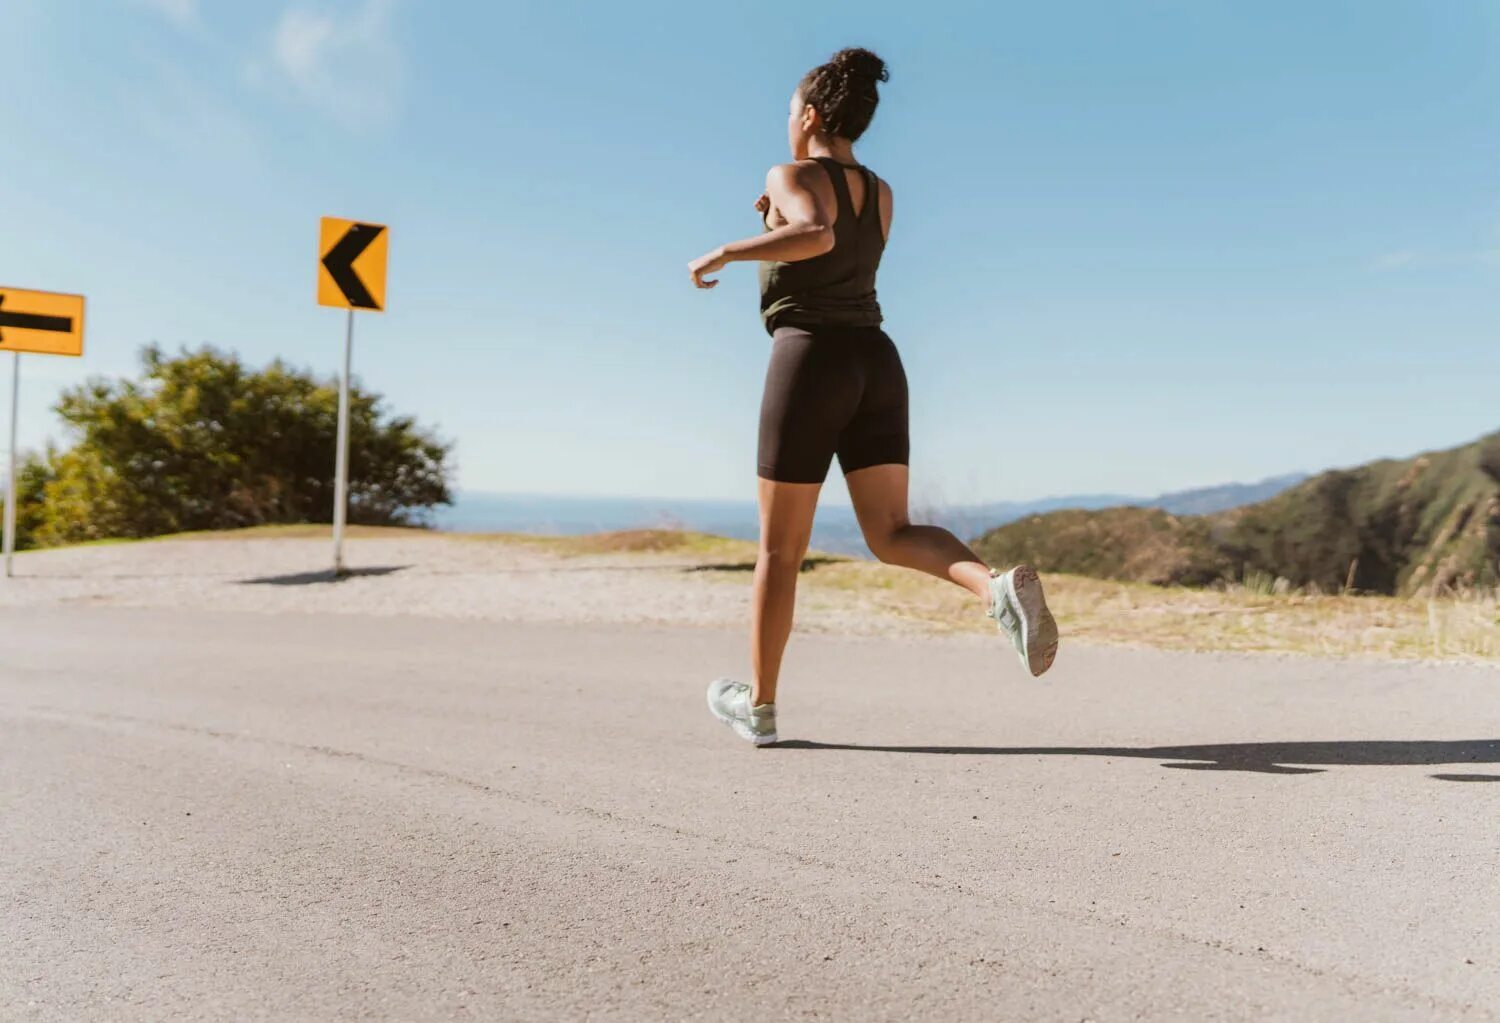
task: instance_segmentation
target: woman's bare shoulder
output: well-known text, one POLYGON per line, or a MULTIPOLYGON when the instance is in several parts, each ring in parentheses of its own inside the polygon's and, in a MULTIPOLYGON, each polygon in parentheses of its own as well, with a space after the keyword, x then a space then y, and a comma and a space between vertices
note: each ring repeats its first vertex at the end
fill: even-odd
POLYGON ((773 165, 767 173, 767 184, 804 185, 816 179, 815 175, 823 173, 820 165, 816 160, 809 159, 773 165))

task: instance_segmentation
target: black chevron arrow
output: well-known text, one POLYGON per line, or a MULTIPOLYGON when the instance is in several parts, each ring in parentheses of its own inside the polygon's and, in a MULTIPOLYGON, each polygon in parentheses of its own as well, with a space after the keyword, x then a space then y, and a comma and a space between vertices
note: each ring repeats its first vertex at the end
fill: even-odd
MULTIPOLYGON (((0 307, 0 342, 3 341, 3 328, 8 327, 44 331, 70 333, 73 328, 73 320, 69 317, 13 312, 8 312, 0 307)), ((5 295, 0 292, 0 306, 3 307, 5 295)))
POLYGON ((380 308, 359 276, 353 269, 352 264, 386 228, 380 226, 355 223, 322 259, 322 263, 352 307, 372 309, 380 308))

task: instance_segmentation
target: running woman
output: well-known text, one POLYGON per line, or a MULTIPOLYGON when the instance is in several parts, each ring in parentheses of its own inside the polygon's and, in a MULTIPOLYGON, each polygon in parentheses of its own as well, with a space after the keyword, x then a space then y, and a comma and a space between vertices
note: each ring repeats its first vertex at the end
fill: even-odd
POLYGON ((735 261, 760 261, 761 316, 773 342, 760 413, 758 452, 760 545, 752 592, 751 684, 718 678, 707 689, 710 711, 741 737, 759 746, 777 742, 776 693, 783 653, 791 631, 798 575, 809 543, 818 496, 832 459, 837 454, 867 546, 880 561, 924 572, 966 588, 982 601, 1033 677, 1052 666, 1059 635, 1036 571, 1023 564, 1003 573, 992 570, 954 535, 939 527, 911 524, 908 513, 908 393, 904 370, 895 345, 883 330, 875 277, 892 221, 892 188, 856 159, 852 147, 867 129, 878 105, 877 84, 889 80, 885 62, 866 48, 843 49, 805 75, 791 96, 787 135, 793 161, 773 167, 755 207, 762 217, 763 233, 721 246, 688 264, 693 285, 709 290, 718 282, 708 277, 735 261))

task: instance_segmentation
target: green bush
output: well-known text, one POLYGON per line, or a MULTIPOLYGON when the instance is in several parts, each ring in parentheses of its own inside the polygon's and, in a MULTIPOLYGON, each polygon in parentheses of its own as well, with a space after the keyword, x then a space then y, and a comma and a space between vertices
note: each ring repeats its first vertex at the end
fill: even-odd
MULTIPOLYGON (((19 478, 18 539, 25 545, 43 546, 113 537, 143 537, 188 530, 224 529, 275 523, 328 522, 332 519, 338 383, 320 380, 277 361, 256 372, 234 356, 208 347, 170 357, 154 346, 144 350, 141 380, 92 380, 64 393, 56 407, 75 443, 27 460, 19 478)), ((349 521, 368 524, 422 524, 426 510, 452 501, 448 481, 450 447, 408 417, 388 414, 379 396, 351 388, 349 491, 349 521)))

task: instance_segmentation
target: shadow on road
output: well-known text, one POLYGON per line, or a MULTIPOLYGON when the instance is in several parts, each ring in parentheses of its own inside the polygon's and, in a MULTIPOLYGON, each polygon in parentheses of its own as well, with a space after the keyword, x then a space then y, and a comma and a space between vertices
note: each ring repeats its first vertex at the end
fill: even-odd
MULTIPOLYGON (((780 749, 861 751, 918 754, 1020 756, 1085 756, 1135 758, 1170 761, 1160 766, 1178 769, 1240 771, 1275 774, 1320 774, 1326 766, 1377 766, 1467 764, 1500 764, 1500 739, 1439 741, 1358 741, 1242 743, 1151 747, 1007 747, 881 746, 793 740, 777 744, 780 749)), ((1500 781, 1500 775, 1472 774, 1433 774, 1436 779, 1454 781, 1500 781)))
POLYGON ((403 570, 411 566, 374 566, 348 569, 336 577, 332 570, 324 570, 240 580, 241 585, 297 586, 315 584, 326 584, 340 582, 355 577, 386 576, 403 570))
MULTIPOLYGON (((753 572, 756 566, 755 560, 737 562, 697 565, 684 568, 684 572, 709 572, 713 571, 736 572, 753 572)), ((800 566, 799 572, 807 572, 826 564, 832 564, 845 559, 815 555, 804 559, 800 566)))

